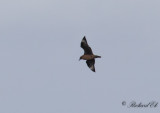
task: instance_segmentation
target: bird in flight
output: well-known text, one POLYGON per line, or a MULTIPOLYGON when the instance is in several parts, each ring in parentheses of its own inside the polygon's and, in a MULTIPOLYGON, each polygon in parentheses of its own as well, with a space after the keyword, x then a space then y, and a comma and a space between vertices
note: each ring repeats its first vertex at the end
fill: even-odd
POLYGON ((93 54, 92 50, 88 44, 86 39, 85 36, 84 36, 82 40, 80 45, 82 49, 83 47, 84 51, 84 55, 81 56, 79 60, 84 59, 82 60, 86 60, 87 65, 94 73, 95 71, 95 65, 94 67, 95 62, 95 58, 101 58, 101 56, 95 55, 93 54))

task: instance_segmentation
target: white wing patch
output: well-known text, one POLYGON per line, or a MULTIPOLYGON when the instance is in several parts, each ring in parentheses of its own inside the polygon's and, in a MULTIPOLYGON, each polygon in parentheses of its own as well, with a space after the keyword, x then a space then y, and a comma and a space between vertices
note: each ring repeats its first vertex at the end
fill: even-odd
POLYGON ((90 66, 92 67, 88 67, 92 70, 94 70, 94 65, 90 66))
POLYGON ((81 41, 86 44, 86 41, 84 40, 81 41))

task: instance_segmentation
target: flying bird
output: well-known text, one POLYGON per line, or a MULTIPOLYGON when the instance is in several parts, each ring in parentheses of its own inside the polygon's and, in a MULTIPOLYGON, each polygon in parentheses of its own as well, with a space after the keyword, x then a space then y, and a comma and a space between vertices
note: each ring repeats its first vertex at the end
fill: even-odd
POLYGON ((95 62, 95 58, 101 58, 101 56, 95 55, 93 54, 92 50, 88 44, 86 39, 85 36, 84 36, 82 40, 80 45, 82 49, 83 47, 84 51, 84 55, 81 56, 79 60, 84 59, 82 60, 86 60, 87 65, 94 73, 95 71, 95 65, 94 67, 95 62))

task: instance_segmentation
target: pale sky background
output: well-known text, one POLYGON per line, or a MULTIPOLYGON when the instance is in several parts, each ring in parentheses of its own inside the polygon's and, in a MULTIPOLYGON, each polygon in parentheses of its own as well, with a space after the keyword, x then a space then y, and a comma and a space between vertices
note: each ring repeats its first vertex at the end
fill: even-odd
POLYGON ((160 0, 24 0, 0 0, 0 113, 160 113, 160 108, 160 53, 160 0), (89 45, 91 46, 94 53, 103 57, 100 59, 96 59, 96 74, 89 69, 84 61, 78 61, 83 52, 80 46, 80 42, 85 34, 89 45), (159 103, 157 108, 127 108, 127 106, 122 106, 122 101, 130 102, 133 100, 137 102, 148 103, 151 101, 156 101, 159 103))

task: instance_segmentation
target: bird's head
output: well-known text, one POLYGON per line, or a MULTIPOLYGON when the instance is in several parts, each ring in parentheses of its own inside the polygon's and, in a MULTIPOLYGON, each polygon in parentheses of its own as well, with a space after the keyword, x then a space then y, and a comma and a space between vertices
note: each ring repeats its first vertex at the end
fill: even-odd
POLYGON ((79 62, 82 58, 82 55, 79 59, 79 62))

